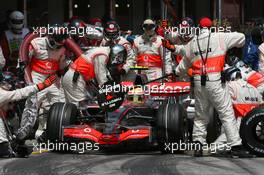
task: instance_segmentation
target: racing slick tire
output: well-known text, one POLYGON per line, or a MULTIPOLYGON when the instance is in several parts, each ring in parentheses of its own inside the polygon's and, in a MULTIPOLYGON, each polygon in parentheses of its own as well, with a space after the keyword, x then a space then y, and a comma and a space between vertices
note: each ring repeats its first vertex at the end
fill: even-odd
MULTIPOLYGON (((76 105, 69 103, 65 103, 57 102, 59 103, 54 103, 51 107, 48 114, 47 125, 47 138, 50 142, 55 143, 59 143, 63 142, 63 126, 67 126, 75 124, 76 120, 77 117, 79 112, 76 105)), ((60 147, 58 150, 57 148, 53 150, 56 151, 60 151, 60 147)))
MULTIPOLYGON (((161 105, 158 110, 157 113, 156 119, 157 135, 157 139, 159 150, 163 153, 170 153, 171 149, 168 149, 167 145, 172 145, 170 144, 177 143, 182 142, 182 143, 186 142, 187 135, 188 129, 186 120, 187 116, 185 111, 183 107, 179 104, 168 104, 164 105, 161 105)), ((182 152, 182 150, 177 150, 176 153, 182 152)))
POLYGON ((242 141, 243 145, 247 148, 254 154, 260 156, 264 156, 264 106, 260 106, 258 107, 257 107, 252 110, 242 119, 240 127, 240 134, 242 141))
POLYGON ((218 114, 214 108, 211 108, 208 113, 209 119, 207 127, 207 135, 206 140, 208 144, 213 143, 219 136, 221 132, 221 122, 218 116, 218 114))

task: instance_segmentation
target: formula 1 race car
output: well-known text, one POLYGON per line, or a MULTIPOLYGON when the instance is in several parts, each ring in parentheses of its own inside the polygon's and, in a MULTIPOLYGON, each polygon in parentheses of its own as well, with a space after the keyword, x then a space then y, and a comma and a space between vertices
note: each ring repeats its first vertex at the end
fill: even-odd
POLYGON ((152 144, 157 143, 161 151, 164 151, 164 145, 168 142, 173 143, 181 141, 185 143, 188 138, 188 123, 186 110, 181 98, 190 92, 190 82, 170 82, 164 83, 154 82, 142 87, 131 88, 135 86, 132 82, 123 82, 122 85, 130 88, 123 102, 116 110, 109 112, 102 110, 102 105, 95 104, 77 109, 76 105, 69 103, 56 103, 52 105, 49 111, 47 123, 47 137, 50 142, 90 142, 97 143, 100 145, 115 145, 126 142, 145 141, 152 144))

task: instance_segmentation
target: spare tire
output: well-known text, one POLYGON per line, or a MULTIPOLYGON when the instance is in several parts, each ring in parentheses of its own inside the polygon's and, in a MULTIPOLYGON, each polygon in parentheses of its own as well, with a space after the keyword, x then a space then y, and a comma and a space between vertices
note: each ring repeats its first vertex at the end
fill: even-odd
POLYGON ((169 144, 175 143, 179 143, 180 141, 184 142, 186 141, 187 131, 186 113, 182 106, 179 104, 167 104, 165 105, 161 105, 158 110, 157 113, 156 119, 157 139, 160 151, 164 153, 168 153, 170 150, 165 149, 165 146, 169 144))
POLYGON ((264 156, 264 107, 262 106, 254 108, 252 111, 251 111, 242 119, 240 127, 240 135, 242 139, 243 144, 252 152, 257 155, 262 156, 264 156))
POLYGON ((79 113, 76 105, 69 103, 63 103, 57 102, 59 103, 54 103, 51 107, 48 114, 47 123, 47 139, 51 141, 52 142, 61 142, 63 139, 63 129, 62 131, 63 126, 67 126, 75 124, 76 120, 77 117, 79 113))

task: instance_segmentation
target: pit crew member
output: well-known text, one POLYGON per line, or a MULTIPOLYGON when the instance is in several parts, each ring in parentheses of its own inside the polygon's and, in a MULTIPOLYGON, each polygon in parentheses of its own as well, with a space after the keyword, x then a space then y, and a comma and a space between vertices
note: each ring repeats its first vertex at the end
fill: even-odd
POLYGON ((101 43, 101 46, 112 46, 116 44, 118 44, 124 46, 126 49, 127 54, 126 65, 125 63, 120 71, 120 74, 123 75, 127 73, 130 69, 130 67, 134 66, 136 62, 135 59, 135 54, 130 43, 124 37, 120 36, 120 28, 118 24, 114 21, 111 21, 107 22, 105 27, 104 30, 104 37, 101 43))
MULTIPOLYGON (((4 56, 6 60, 6 68, 16 68, 18 63, 19 53, 19 49, 22 42, 22 41, 26 35, 27 34, 29 33, 29 29, 24 27, 24 16, 22 12, 18 11, 13 11, 9 16, 9 22, 8 20, 9 30, 5 31, 3 35, 2 34, 0 42, 3 52, 4 56)), ((12 72, 15 73, 17 72, 12 72)))
POLYGON ((163 76, 163 70, 165 74, 171 74, 172 72, 172 66, 171 55, 167 50, 163 48, 162 43, 162 37, 156 34, 155 30, 156 26, 153 20, 149 19, 147 19, 143 22, 142 26, 144 33, 135 39, 133 47, 135 51, 136 57, 136 61, 138 66, 148 67, 148 70, 144 70, 142 73, 147 75, 148 80, 152 80, 163 76))
MULTIPOLYGON (((243 117, 254 108, 258 106, 263 103, 262 96, 256 88, 248 83, 242 79, 241 71, 238 68, 234 67, 230 67, 225 70, 225 74, 227 83, 232 100, 233 106, 235 111, 236 119, 236 123, 238 130, 239 130, 242 117, 243 117)), ((214 143, 214 145, 218 145, 220 148, 226 144, 226 136, 225 136, 223 128, 222 127, 221 134, 214 143)))
POLYGON ((108 81, 117 74, 120 69, 119 67, 125 62, 126 56, 126 49, 121 45, 116 45, 110 48, 108 47, 100 47, 89 50, 82 55, 73 62, 70 66, 70 69, 66 73, 62 80, 62 84, 65 94, 66 101, 80 106, 80 102, 84 101, 87 97, 87 91, 86 84, 90 81, 95 78, 99 86, 101 86, 108 81))
POLYGON ((194 118, 193 141, 200 144, 200 149, 195 149, 194 156, 203 156, 202 145, 206 144, 206 138, 207 132, 206 128, 208 119, 209 118, 208 113, 210 107, 214 107, 218 113, 221 121, 223 125, 227 140, 231 147, 231 151, 232 155, 243 155, 247 154, 242 145, 238 130, 236 126, 236 121, 233 108, 232 107, 232 101, 227 87, 221 80, 221 73, 223 70, 225 63, 225 57, 227 50, 236 47, 243 47, 245 40, 244 34, 235 32, 231 33, 211 33, 208 28, 203 28, 200 34, 187 44, 186 49, 186 56, 176 68, 176 74, 180 74, 182 72, 187 70, 191 67, 193 69, 194 85, 195 109, 196 117, 194 118))
POLYGON ((0 95, 1 96, 0 101, 0 157, 7 156, 11 156, 12 154, 12 150, 10 146, 10 141, 8 135, 11 134, 7 132, 7 129, 4 122, 7 110, 10 110, 12 105, 10 105, 11 102, 18 101, 22 99, 24 99, 31 95, 39 92, 50 86, 55 82, 57 77, 55 75, 51 75, 42 82, 39 83, 35 85, 28 86, 24 88, 11 91, 8 91, 12 88, 9 86, 11 86, 9 82, 4 80, 1 80, 0 95))

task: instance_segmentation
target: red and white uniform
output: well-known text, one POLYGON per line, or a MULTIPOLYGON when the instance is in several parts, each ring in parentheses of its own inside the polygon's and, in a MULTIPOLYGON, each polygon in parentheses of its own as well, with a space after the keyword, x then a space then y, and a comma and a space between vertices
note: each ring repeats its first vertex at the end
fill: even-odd
POLYGON ((39 91, 36 85, 32 85, 24 88, 11 91, 4 90, 3 88, 0 88, 0 97, 1 95, 0 102, 0 143, 7 142, 9 141, 7 137, 7 134, 6 129, 1 117, 5 117, 5 111, 2 109, 5 108, 5 105, 9 105, 10 102, 18 101, 22 99, 24 99, 33 94, 38 92, 39 91))
MULTIPOLYGON (((249 112, 256 107, 263 103, 262 97, 258 90, 256 88, 245 81, 241 79, 236 80, 228 82, 227 84, 229 89, 230 94, 232 98, 232 101, 236 117, 237 117, 236 126, 239 130, 242 117, 243 117, 249 112)), ((214 143, 220 145, 226 143, 226 137, 224 133, 224 129, 222 128, 221 134, 214 143)))
POLYGON ((223 125, 227 137, 228 143, 232 146, 241 145, 241 141, 238 130, 236 127, 236 121, 232 105, 232 101, 227 87, 221 83, 221 72, 224 68, 226 51, 234 47, 242 47, 245 42, 245 35, 241 33, 233 32, 235 33, 211 33, 210 40, 210 44, 208 50, 208 57, 205 65, 205 69, 207 74, 207 79, 206 86, 201 86, 202 63, 202 59, 200 55, 197 43, 197 38, 200 44, 202 54, 203 52, 203 57, 205 58, 208 43, 209 33, 209 29, 204 29, 198 37, 196 37, 190 42, 186 46, 186 56, 179 64, 176 69, 176 74, 180 74, 181 72, 185 72, 191 67, 193 71, 194 82, 195 110, 196 116, 194 120, 193 137, 193 141, 199 141, 202 143, 206 143, 207 128, 206 130, 208 118, 209 120, 208 112, 211 107, 213 107, 217 110, 220 119, 223 125))
POLYGON ((264 43, 263 43, 258 47, 259 51, 259 72, 264 73, 264 43))
MULTIPOLYGON (((53 49, 49 47, 47 37, 42 37, 31 40, 31 44, 29 49, 30 59, 31 57, 30 64, 31 74, 34 85, 35 84, 43 81, 52 74, 55 74, 57 70, 58 71, 64 68, 66 64, 65 61, 65 48, 63 47, 59 49, 53 49)), ((51 86, 42 91, 37 94, 38 100, 39 103, 45 100, 51 105, 56 102, 63 101, 64 101, 64 97, 63 92, 60 88, 58 82, 56 85, 54 84, 51 86)))
MULTIPOLYGON (((134 50, 133 50, 131 45, 125 38, 120 36, 121 37, 118 37, 115 41, 114 39, 114 44, 119 44, 125 47, 127 52, 127 56, 126 63, 123 65, 123 69, 127 72, 129 71, 130 67, 134 66, 136 63, 134 50)), ((108 41, 104 38, 101 43, 100 45, 103 46, 108 46, 110 45, 109 41, 108 41)))
POLYGON ((1 46, 0 47, 0 71, 3 67, 4 69, 4 67, 6 63, 5 57, 4 57, 1 46))
POLYGON ((1 37, 1 41, 0 41, 4 56, 6 59, 6 66, 9 67, 9 66, 16 67, 19 56, 19 49, 22 42, 25 36, 29 33, 29 29, 25 28, 23 28, 21 34, 16 34, 14 33, 10 30, 5 31, 3 36, 1 37))
POLYGON ((64 76, 62 80, 62 86, 64 90, 66 101, 69 102, 76 104, 78 106, 80 102, 86 99, 87 99, 87 92, 86 83, 91 80, 95 78, 96 78, 97 81, 99 85, 103 85, 104 83, 108 81, 108 80, 107 76, 110 75, 109 72, 106 67, 107 62, 109 57, 110 49, 109 47, 97 47, 99 48, 94 48, 89 50, 82 55, 73 62, 70 66, 70 68, 64 76), (80 76, 78 77, 77 82, 73 82, 74 73, 75 71, 79 72, 80 76))
POLYGON ((169 51, 163 49, 162 42, 162 37, 158 35, 155 35, 151 37, 146 36, 143 34, 135 39, 133 47, 135 51, 137 65, 140 66, 148 67, 149 69, 142 72, 147 75, 148 79, 148 80, 152 80, 163 76, 162 75, 163 62, 165 63, 164 68, 165 66, 165 73, 169 75, 172 71, 172 66, 171 55, 169 51), (164 59, 163 57, 163 52, 166 51, 166 55, 164 59))
POLYGON ((253 70, 249 67, 241 67, 240 70, 241 70, 242 78, 250 84, 257 88, 260 94, 264 95, 264 73, 258 72, 257 72, 253 70))
POLYGON ((243 117, 250 111, 254 108, 258 106, 262 103, 263 103, 262 96, 259 92, 258 89, 245 81, 241 79, 237 80, 228 82, 228 85, 232 99, 233 103, 233 106, 235 110, 236 117, 243 117))

